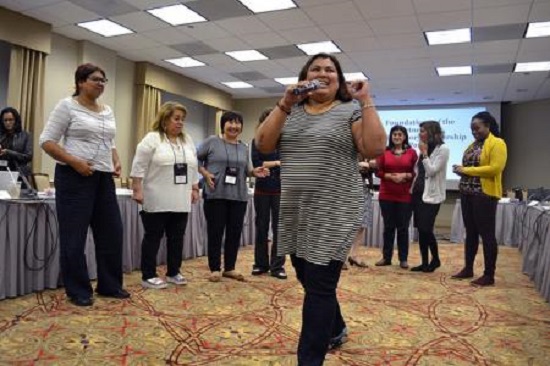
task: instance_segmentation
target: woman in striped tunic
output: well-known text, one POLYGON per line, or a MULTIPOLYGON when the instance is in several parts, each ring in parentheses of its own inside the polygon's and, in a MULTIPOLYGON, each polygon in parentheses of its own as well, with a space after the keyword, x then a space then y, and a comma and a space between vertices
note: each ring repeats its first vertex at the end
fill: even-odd
POLYGON ((340 64, 333 55, 319 54, 311 57, 300 72, 298 85, 289 86, 271 114, 257 131, 255 141, 260 152, 266 153, 279 148, 281 156, 281 196, 278 255, 290 255, 298 278, 305 290, 302 314, 302 326, 298 349, 298 365, 321 365, 328 349, 340 345, 348 335, 336 296, 336 290, 342 267, 362 218, 363 195, 360 175, 357 169, 357 153, 370 158, 377 156, 384 150, 386 136, 370 95, 367 81, 353 81, 350 96, 340 64), (312 90, 300 93, 308 84, 319 86, 312 90))

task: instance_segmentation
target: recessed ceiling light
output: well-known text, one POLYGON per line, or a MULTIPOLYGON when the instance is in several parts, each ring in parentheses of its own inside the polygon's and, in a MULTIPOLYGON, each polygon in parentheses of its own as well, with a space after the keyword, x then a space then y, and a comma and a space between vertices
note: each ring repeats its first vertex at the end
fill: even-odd
POLYGON ((154 16, 174 26, 180 25, 207 21, 207 19, 203 17, 199 14, 185 6, 180 4, 174 5, 148 10, 146 11, 154 16))
POLYGON ((471 42, 471 28, 462 28, 460 29, 456 29, 440 31, 424 32, 427 39, 429 45, 455 44, 458 43, 467 43, 471 42))
POLYGON ((325 53, 329 54, 334 53, 339 53, 342 51, 331 41, 325 41, 321 42, 299 44, 296 46, 308 55, 315 55, 319 53, 325 53))
POLYGON ((470 66, 461 66, 457 67, 437 67, 436 69, 439 76, 443 76, 462 75, 471 75, 472 73, 472 67, 470 66))
POLYGON ((525 37, 526 38, 530 38, 543 37, 550 36, 550 22, 538 22, 534 23, 529 23, 525 37))
POLYGON ((179 67, 185 68, 190 67, 205 66, 205 63, 202 62, 197 60, 190 57, 180 57, 182 58, 170 59, 166 59, 165 61, 173 64, 179 67))
POLYGON ((230 88, 235 89, 249 88, 253 88, 253 85, 249 84, 245 82, 240 82, 222 82, 222 84, 223 84, 230 88))
POLYGON ((298 77, 286 77, 284 78, 275 78, 274 80, 279 83, 283 85, 288 85, 297 84, 298 82, 298 77))
POLYGON ((100 20, 80 23, 78 23, 77 26, 85 28, 95 33, 101 34, 106 37, 110 37, 115 36, 134 33, 133 31, 107 19, 100 20))
POLYGON ((291 0, 265 1, 267 0, 237 0, 240 2, 250 10, 255 13, 267 12, 272 11, 288 9, 296 7, 296 4, 291 0))
POLYGON ((241 51, 237 51, 225 52, 225 54, 239 61, 244 61, 242 62, 250 61, 263 60, 267 60, 268 58, 263 54, 256 50, 243 50, 241 51))
POLYGON ((369 80, 369 78, 361 72, 357 72, 353 73, 344 73, 344 78, 349 81, 358 80, 369 80))
POLYGON ((550 61, 546 61, 542 62, 533 62, 517 63, 515 67, 514 72, 528 72, 545 71, 549 71, 550 69, 550 61))

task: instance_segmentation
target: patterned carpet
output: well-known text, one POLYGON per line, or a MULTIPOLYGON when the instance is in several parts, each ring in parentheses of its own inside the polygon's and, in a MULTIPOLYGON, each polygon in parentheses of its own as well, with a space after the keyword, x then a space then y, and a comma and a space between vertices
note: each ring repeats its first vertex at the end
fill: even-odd
MULTIPOLYGON (((97 298, 92 308, 79 308, 67 302, 63 290, 51 291, 0 301, 0 365, 296 365, 295 351, 299 332, 302 292, 288 263, 289 280, 283 281, 269 276, 249 277, 254 251, 247 248, 240 253, 238 266, 247 276, 246 284, 227 279, 219 283, 207 282, 206 257, 183 262, 182 271, 191 283, 185 287, 170 286, 167 290, 143 290, 140 285, 140 272, 124 276, 133 298, 126 301, 97 298)), ((462 245, 441 245, 443 267, 431 274, 413 273, 394 266, 350 270, 343 273, 338 297, 350 332, 350 340, 339 350, 328 354, 326 365, 550 365, 550 307, 534 289, 528 278, 520 273, 521 257, 517 249, 500 247, 496 287, 479 289, 470 286, 468 281, 456 281, 449 278, 462 265, 462 245)), ((370 248, 361 252, 361 258, 371 263, 379 258, 379 250, 370 248)), ((417 245, 412 245, 410 263, 415 265, 418 260, 417 245)), ((478 256, 477 271, 480 275, 482 256, 478 256)))

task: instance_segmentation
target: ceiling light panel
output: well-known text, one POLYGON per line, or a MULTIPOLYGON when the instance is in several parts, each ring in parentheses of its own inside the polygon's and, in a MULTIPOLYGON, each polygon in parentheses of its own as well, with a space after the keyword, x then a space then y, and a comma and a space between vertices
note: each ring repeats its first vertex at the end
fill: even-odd
POLYGON ((291 0, 280 0, 276 1, 258 0, 237 0, 241 3, 251 11, 255 13, 258 13, 274 11, 288 9, 297 7, 295 3, 291 0))
POLYGON ((361 72, 356 72, 354 73, 344 73, 344 75, 345 79, 349 81, 356 80, 368 80, 369 78, 361 72))
POLYGON ((80 23, 78 23, 77 26, 87 29, 92 32, 97 33, 106 37, 111 37, 121 35, 134 33, 133 31, 107 19, 100 20, 80 23))
POLYGON ((190 57, 182 57, 180 58, 170 59, 166 59, 165 61, 170 63, 179 67, 185 68, 192 67, 205 66, 205 63, 202 62, 197 60, 190 57))
POLYGON ((471 28, 460 28, 462 29, 457 29, 438 31, 424 32, 429 45, 457 44, 458 43, 471 43, 471 28))
POLYGON ((325 53, 329 54, 334 53, 339 53, 342 51, 331 41, 322 41, 324 42, 307 43, 303 44, 299 44, 296 46, 308 55, 315 55, 319 53, 325 53))
POLYGON ((283 85, 288 85, 297 84, 298 82, 298 77, 286 77, 282 78, 275 78, 274 80, 278 83, 282 84, 283 85))
POLYGON ((529 23, 525 37, 526 38, 530 38, 545 37, 550 36, 550 22, 538 22, 534 23, 529 23))
POLYGON ((248 83, 239 81, 240 82, 222 82, 222 84, 223 84, 230 88, 235 89, 253 88, 253 85, 252 85, 248 83))
POLYGON ((179 4, 176 5, 153 9, 146 11, 154 16, 174 26, 193 23, 204 22, 208 20, 202 16, 194 11, 183 5, 179 4))
POLYGON ((546 61, 542 62, 533 62, 517 63, 514 72, 529 72, 546 71, 550 71, 550 61, 546 61))
POLYGON ((440 67, 436 68, 437 72, 439 76, 444 76, 463 75, 471 75, 472 73, 472 67, 470 66, 460 66, 458 67, 440 67))
POLYGON ((257 50, 244 50, 240 51, 235 51, 225 52, 225 54, 239 61, 245 62, 250 61, 267 60, 268 58, 257 50))

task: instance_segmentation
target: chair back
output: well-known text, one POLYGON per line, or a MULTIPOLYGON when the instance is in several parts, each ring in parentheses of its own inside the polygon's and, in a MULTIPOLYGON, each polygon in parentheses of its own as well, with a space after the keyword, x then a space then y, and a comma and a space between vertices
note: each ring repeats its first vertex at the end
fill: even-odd
POLYGON ((37 191, 42 192, 50 188, 50 182, 49 175, 45 173, 33 173, 32 176, 32 182, 34 186, 37 191))

